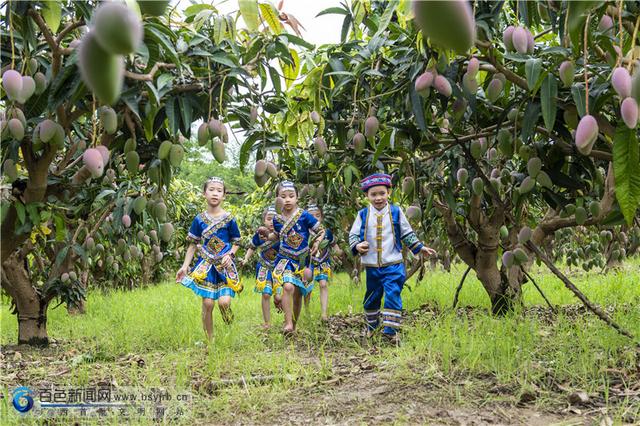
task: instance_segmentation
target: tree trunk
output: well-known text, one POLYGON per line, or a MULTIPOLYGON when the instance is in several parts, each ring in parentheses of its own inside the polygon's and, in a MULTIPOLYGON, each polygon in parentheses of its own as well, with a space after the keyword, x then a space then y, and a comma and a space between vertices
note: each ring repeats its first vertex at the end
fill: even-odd
POLYGON ((46 346, 48 343, 48 336, 46 327, 47 323, 46 315, 48 306, 48 301, 43 300, 32 285, 27 271, 25 267, 25 259, 20 251, 16 251, 2 264, 2 286, 12 298, 15 305, 15 313, 17 314, 19 330, 18 341, 21 344, 26 344, 34 346, 46 346))

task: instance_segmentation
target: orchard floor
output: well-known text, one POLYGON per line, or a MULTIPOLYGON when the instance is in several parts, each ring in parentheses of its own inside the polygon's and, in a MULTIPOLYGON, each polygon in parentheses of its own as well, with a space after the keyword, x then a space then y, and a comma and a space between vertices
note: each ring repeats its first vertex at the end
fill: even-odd
MULTIPOLYGON (((166 424, 404 424, 482 425, 487 424, 545 425, 587 425, 640 424, 640 354, 638 347, 586 311, 560 281, 539 267, 531 273, 558 311, 554 315, 530 283, 524 287, 525 308, 500 319, 487 314, 488 300, 477 280, 470 273, 460 295, 459 309, 451 310, 453 295, 464 269, 459 265, 450 272, 428 272, 421 283, 410 282, 402 294, 407 312, 402 345, 396 348, 375 337, 369 341, 362 337, 362 299, 365 284, 353 285, 346 274, 336 275, 330 288, 330 322, 322 325, 317 290, 308 311, 304 311, 296 337, 285 339, 280 332, 282 316, 275 313, 273 330, 262 331, 259 295, 254 294, 246 278, 247 290, 232 302, 236 321, 226 327, 215 310, 215 341, 212 347, 205 349, 200 323, 200 299, 178 284, 168 283, 131 292, 90 293, 86 315, 70 317, 63 308, 49 310, 49 334, 55 343, 41 350, 17 346, 17 323, 5 301, 1 308, 0 400, 1 424, 39 424, 44 421, 33 412, 20 416, 11 404, 11 395, 16 386, 74 388, 110 385, 115 389, 149 393, 152 388, 165 390, 174 395, 188 393, 192 398, 187 404, 166 400, 166 424), (180 415, 170 414, 185 407, 180 415)), ((569 271, 570 276, 592 300, 605 307, 618 323, 640 338, 640 263, 637 259, 610 273, 569 271)), ((112 412, 104 417, 76 417, 52 419, 50 424, 67 424, 76 419, 80 424, 154 424, 153 414, 146 411, 144 415, 126 418, 112 412)))

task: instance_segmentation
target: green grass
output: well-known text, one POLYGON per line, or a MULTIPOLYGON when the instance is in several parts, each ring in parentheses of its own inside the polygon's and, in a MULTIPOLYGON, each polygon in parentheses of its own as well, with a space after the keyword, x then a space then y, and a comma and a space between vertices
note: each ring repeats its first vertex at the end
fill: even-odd
MULTIPOLYGON (((578 315, 562 310, 556 317, 529 312, 531 306, 544 306, 544 301, 531 285, 524 286, 525 311, 497 318, 487 314, 488 298, 471 272, 460 295, 459 306, 475 308, 450 310, 453 294, 464 269, 459 265, 450 272, 428 272, 423 281, 402 292, 406 310, 413 311, 428 303, 407 323, 401 348, 389 347, 374 339, 373 345, 364 343, 357 337, 359 326, 348 314, 361 314, 364 285, 353 286, 345 273, 335 276, 330 288, 330 314, 345 326, 321 326, 317 290, 309 312, 303 313, 299 336, 291 342, 281 336, 282 315, 274 314, 274 329, 268 333, 260 332, 261 316, 259 295, 252 293, 252 279, 245 278, 246 291, 232 302, 236 322, 225 327, 217 309, 214 314, 215 344, 208 352, 196 343, 205 339, 200 320, 200 299, 182 286, 168 283, 131 292, 89 293, 86 315, 70 317, 63 308, 49 310, 48 334, 59 343, 43 351, 10 346, 17 341, 17 324, 7 305, 1 306, 0 341, 5 350, 22 352, 19 361, 7 354, 0 383, 6 396, 17 385, 35 386, 46 382, 66 386, 86 386, 103 381, 120 386, 192 391, 195 397, 189 412, 180 419, 186 424, 198 419, 214 422, 278 422, 278 408, 287 403, 296 404, 323 391, 339 392, 339 384, 325 384, 362 362, 370 363, 385 381, 413 388, 436 386, 429 394, 433 401, 446 404, 475 406, 500 402, 515 405, 523 392, 534 390, 538 397, 529 405, 541 410, 566 405, 566 395, 557 389, 582 390, 603 400, 614 418, 640 414, 636 399, 611 399, 610 389, 640 379, 636 366, 637 354, 632 343, 589 313, 578 315), (207 386, 242 377, 267 376, 267 383, 228 384, 212 390, 207 386), (21 375, 6 375, 21 369, 21 375)), ((637 259, 626 264, 623 270, 605 275, 598 273, 577 273, 571 277, 592 301, 613 308, 613 318, 634 334, 640 337, 640 264, 637 259)), ((532 275, 554 305, 578 305, 578 301, 555 277, 536 267, 532 275)), ((2 418, 19 421, 6 397, 1 404, 2 418)), ((358 374, 348 373, 349 381, 358 379, 358 374)))

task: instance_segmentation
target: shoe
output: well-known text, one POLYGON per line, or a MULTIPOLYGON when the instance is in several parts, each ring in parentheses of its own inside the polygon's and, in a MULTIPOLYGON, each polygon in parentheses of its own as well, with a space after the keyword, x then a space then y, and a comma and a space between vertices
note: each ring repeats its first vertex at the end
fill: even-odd
POLYGON ((393 334, 385 333, 383 331, 382 335, 385 339, 388 342, 397 346, 399 346, 401 341, 400 337, 398 333, 393 334))

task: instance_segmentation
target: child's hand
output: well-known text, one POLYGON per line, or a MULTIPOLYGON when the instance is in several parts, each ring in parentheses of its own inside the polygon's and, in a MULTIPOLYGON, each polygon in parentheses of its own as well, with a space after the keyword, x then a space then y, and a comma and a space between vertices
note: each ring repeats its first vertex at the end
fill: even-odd
POLYGON ((317 241, 316 244, 315 242, 311 248, 310 253, 315 256, 318 253, 319 249, 319 244, 317 241))
POLYGON ((232 257, 229 255, 231 254, 225 254, 222 259, 220 264, 223 269, 225 269, 229 266, 230 266, 232 262, 232 257))
POLYGON ((427 257, 436 255, 437 253, 435 250, 429 247, 425 246, 423 246, 421 250, 421 253, 422 255, 427 257))
POLYGON ((177 283, 181 282, 188 272, 188 267, 184 266, 183 265, 178 271, 176 275, 176 281, 177 283))
POLYGON ((364 254, 368 253, 369 247, 369 243, 366 241, 364 241, 356 245, 356 249, 360 254, 364 254))

